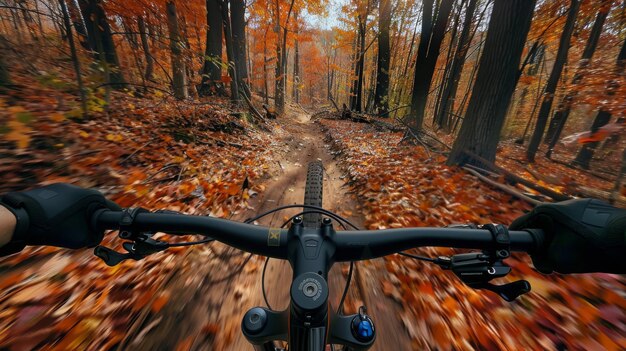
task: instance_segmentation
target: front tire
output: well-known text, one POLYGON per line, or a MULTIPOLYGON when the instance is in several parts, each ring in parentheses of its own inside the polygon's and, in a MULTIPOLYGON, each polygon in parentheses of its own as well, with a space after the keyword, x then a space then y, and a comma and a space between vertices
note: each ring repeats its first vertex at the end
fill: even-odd
MULTIPOLYGON (((323 166, 321 161, 309 162, 307 173, 307 177, 305 187, 304 205, 322 207, 323 183, 323 166)), ((322 213, 309 213, 303 215, 303 223, 305 227, 318 228, 321 226, 322 213)), ((314 210, 309 208, 304 208, 303 211, 309 211, 314 210)))

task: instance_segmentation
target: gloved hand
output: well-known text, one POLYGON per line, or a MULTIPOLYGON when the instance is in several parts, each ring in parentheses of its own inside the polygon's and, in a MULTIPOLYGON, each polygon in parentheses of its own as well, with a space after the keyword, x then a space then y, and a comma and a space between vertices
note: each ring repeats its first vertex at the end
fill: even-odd
POLYGON ((603 201, 592 199, 577 199, 554 203, 547 203, 539 205, 530 212, 516 219, 509 228, 513 230, 540 229, 544 231, 545 241, 542 249, 531 256, 536 269, 543 273, 550 273, 554 271, 562 273, 585 273, 598 272, 626 274, 626 210, 614 207, 603 201))
POLYGON ((19 251, 26 245, 41 245, 54 246, 74 249, 95 246, 101 242, 104 232, 91 228, 91 215, 98 209, 107 208, 113 210, 121 210, 119 206, 108 200, 98 191, 61 183, 57 183, 28 191, 8 193, 2 197, 0 203, 9 209, 17 218, 17 225, 11 242, 0 250, 0 254, 9 254, 19 251))

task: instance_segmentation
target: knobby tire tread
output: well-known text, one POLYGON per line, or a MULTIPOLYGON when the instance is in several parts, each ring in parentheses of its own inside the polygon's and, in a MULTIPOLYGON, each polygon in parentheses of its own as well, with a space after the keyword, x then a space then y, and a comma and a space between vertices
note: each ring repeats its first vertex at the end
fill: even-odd
MULTIPOLYGON (((322 162, 319 161, 309 162, 305 187, 304 205, 306 205, 322 207, 323 185, 323 176, 324 172, 322 162)), ((305 227, 318 228, 321 224, 322 214, 318 213, 309 213, 303 215, 303 223, 305 227)))

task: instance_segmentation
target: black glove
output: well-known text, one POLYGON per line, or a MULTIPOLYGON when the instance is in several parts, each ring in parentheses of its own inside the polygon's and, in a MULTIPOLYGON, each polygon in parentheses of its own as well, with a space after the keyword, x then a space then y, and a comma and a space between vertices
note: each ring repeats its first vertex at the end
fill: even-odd
POLYGON ((20 251, 26 245, 42 245, 63 247, 72 249, 95 246, 101 242, 104 233, 102 230, 98 231, 91 227, 91 216, 96 210, 104 208, 115 210, 122 210, 116 204, 105 199, 101 193, 95 190, 82 188, 67 184, 58 183, 40 188, 22 192, 12 192, 3 196, 0 203, 9 209, 17 218, 17 225, 11 242, 4 247, 0 249, 0 255, 6 255, 20 251))
POLYGON ((545 239, 543 248, 532 255, 534 267, 543 273, 550 273, 554 271, 562 273, 587 273, 598 272, 626 274, 626 210, 614 207, 603 201, 592 199, 577 199, 554 203, 547 203, 539 205, 529 213, 518 218, 510 226, 510 230, 540 229, 544 231, 545 239))

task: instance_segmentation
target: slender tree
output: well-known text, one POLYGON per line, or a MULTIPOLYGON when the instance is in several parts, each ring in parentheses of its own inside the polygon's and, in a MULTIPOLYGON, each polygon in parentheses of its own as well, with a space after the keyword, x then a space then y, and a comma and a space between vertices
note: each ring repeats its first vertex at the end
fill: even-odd
POLYGON ((379 22, 378 45, 376 84, 374 99, 374 104, 377 114, 383 117, 388 117, 387 113, 389 108, 389 94, 390 38, 389 32, 391 21, 391 0, 379 0, 379 22))
POLYGON ((439 115, 435 117, 437 122, 438 126, 448 132, 451 130, 451 124, 452 120, 451 116, 454 106, 454 101, 458 87, 459 82, 470 42, 470 32, 474 14, 478 0, 470 0, 467 6, 463 27, 461 31, 454 56, 451 64, 448 78, 444 83, 439 111, 439 115))
POLYGON ((220 0, 206 0, 207 22, 208 27, 206 35, 206 45, 204 61, 202 71, 202 79, 198 91, 201 96, 211 95, 217 93, 222 93, 221 89, 218 84, 221 80, 222 73, 223 29, 223 25, 222 12, 220 6, 220 0))
MULTIPOLYGON (((0 57, 0 89, 1 89, 12 84, 9 72, 8 66, 6 65, 4 53, 0 57)), ((4 51, 4 50, 8 49, 8 44, 5 38, 0 34, 0 50, 4 51)))
POLYGON ((239 90, 236 66, 235 62, 234 45, 232 36, 230 14, 228 8, 228 0, 220 0, 220 5, 222 16, 223 31, 225 39, 228 64, 228 71, 230 79, 230 88, 231 92, 230 96, 232 103, 239 103, 239 90))
POLYGON ((470 151, 490 161, 495 161, 496 149, 510 100, 515 89, 516 76, 525 42, 531 24, 535 0, 495 0, 491 16, 483 53, 481 57, 473 93, 460 131, 447 161, 448 165, 463 164, 476 161, 468 158, 464 151, 470 151))
POLYGON ((154 63, 154 59, 150 51, 150 47, 148 39, 148 31, 143 17, 139 15, 137 19, 140 36, 142 49, 145 57, 146 65, 144 76, 145 80, 150 81, 153 79, 154 63))
POLYGON ((170 42, 170 47, 172 66, 172 80, 174 95, 176 99, 182 100, 187 98, 187 93, 185 69, 185 63, 182 55, 183 53, 183 44, 180 39, 180 31, 178 25, 178 18, 176 6, 173 1, 168 1, 166 5, 167 20, 170 42))
POLYGON ((570 113, 572 102, 576 96, 578 86, 582 81, 584 77, 586 69, 589 65, 597 47, 602 29, 610 9, 611 1, 604 1, 603 5, 598 12, 584 50, 576 72, 571 82, 572 87, 559 104, 550 123, 547 133, 546 138, 549 142, 548 150, 545 157, 550 158, 553 150, 562 132, 564 126, 568 119, 570 113))
POLYGON ((423 5, 422 30, 415 66, 415 70, 410 113, 407 121, 410 127, 416 130, 421 130, 424 118, 426 105, 436 64, 440 51, 441 44, 444 38, 449 16, 451 11, 454 0, 441 0, 437 11, 433 15, 433 4, 434 0, 424 0, 423 5), (435 18, 435 23, 433 26, 433 18, 435 18))
MULTIPOLYGON (((367 26, 367 13, 370 11, 366 11, 365 15, 359 17, 359 38, 358 36, 359 43, 358 48, 359 46, 357 61, 357 73, 356 88, 355 103, 353 109, 358 112, 362 112, 363 88, 364 75, 365 61, 365 41, 367 26)), ((369 7, 369 1, 368 4, 369 7)))
POLYGON ((573 32, 580 4, 580 0, 571 0, 571 3, 565 25, 560 40, 556 58, 550 75, 546 84, 542 102, 539 111, 535 128, 526 153, 526 157, 529 162, 534 162, 536 153, 544 133, 558 83, 564 66, 567 60, 571 37, 573 32))
POLYGON ((296 27, 294 33, 295 31, 294 46, 294 58, 293 81, 293 87, 292 98, 296 103, 300 103, 300 57, 298 35, 299 35, 298 20, 298 12, 294 12, 294 22, 296 27))
MULTIPOLYGON (((62 10, 63 20, 68 39, 74 70, 77 77, 77 83, 81 100, 81 107, 83 115, 86 117, 88 112, 87 109, 87 103, 86 99, 85 92, 83 85, 81 68, 76 49, 68 9, 65 0, 59 0, 59 3, 62 10)), ((1 77, 0 79, 0 86, 1 84, 1 77)))
POLYGON ((87 27, 88 43, 90 48, 95 54, 95 58, 101 61, 108 73, 108 83, 115 88, 123 88, 125 85, 125 80, 119 65, 119 61, 112 34, 101 0, 79 0, 81 11, 87 27))
POLYGON ((251 95, 248 86, 247 53, 246 44, 245 23, 245 4, 244 0, 230 0, 231 26, 233 45, 234 61, 237 72, 238 84, 239 88, 246 92, 246 94, 251 95))

